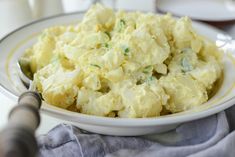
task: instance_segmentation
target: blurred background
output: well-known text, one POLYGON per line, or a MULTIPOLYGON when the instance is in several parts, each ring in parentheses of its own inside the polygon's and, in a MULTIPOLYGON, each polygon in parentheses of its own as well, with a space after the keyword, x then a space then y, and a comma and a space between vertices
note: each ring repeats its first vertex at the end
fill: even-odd
POLYGON ((101 3, 112 8, 116 9, 133 10, 154 12, 158 12, 162 13, 169 12, 176 16, 190 16, 192 19, 206 22, 221 29, 225 30, 231 34, 231 36, 235 36, 235 27, 234 29, 235 21, 235 0, 0 0, 0 8, 1 12, 0 17, 0 37, 17 28, 29 22, 42 18, 59 14, 80 11, 84 11, 88 9, 92 4, 97 3, 101 3))
POLYGON ((101 3, 104 5, 117 9, 134 10, 147 11, 156 12, 155 0, 0 0, 0 11, 1 9, 0 18, 0 37, 4 36, 4 35, 13 30, 21 26, 34 20, 38 20, 38 19, 46 17, 64 13, 68 13, 80 11, 86 11, 92 4, 97 3, 101 3))

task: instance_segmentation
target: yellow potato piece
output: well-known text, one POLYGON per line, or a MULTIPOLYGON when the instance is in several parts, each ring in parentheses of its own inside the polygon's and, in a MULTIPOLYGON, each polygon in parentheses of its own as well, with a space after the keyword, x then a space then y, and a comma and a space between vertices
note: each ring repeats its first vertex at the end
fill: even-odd
POLYGON ((162 77, 159 81, 161 86, 163 87, 167 94, 169 94, 170 98, 168 103, 165 107, 170 111, 174 113, 184 111, 192 108, 202 104, 202 103, 206 102, 208 98, 206 89, 201 83, 196 80, 193 79, 190 75, 184 74, 169 74, 168 76, 164 77, 162 77))

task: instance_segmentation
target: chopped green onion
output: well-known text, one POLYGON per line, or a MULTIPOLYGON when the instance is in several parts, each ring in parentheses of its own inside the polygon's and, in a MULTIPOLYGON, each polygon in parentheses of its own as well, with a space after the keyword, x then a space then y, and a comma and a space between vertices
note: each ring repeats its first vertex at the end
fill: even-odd
POLYGON ((151 76, 147 78, 145 82, 149 84, 154 80, 157 79, 153 76, 151 76))
POLYGON ((106 43, 103 45, 107 48, 109 48, 109 44, 107 43, 106 43))
POLYGON ((182 58, 181 63, 182 69, 185 73, 186 72, 193 70, 193 67, 190 63, 186 57, 182 58))
POLYGON ((124 55, 127 56, 128 56, 129 52, 130 51, 128 47, 127 46, 124 50, 124 55))
POLYGON ((122 19, 121 18, 120 22, 123 26, 124 25, 127 23, 122 19))
POLYGON ((124 55, 127 56, 129 55, 130 50, 128 46, 123 45, 122 47, 121 45, 121 48, 123 52, 124 55))
POLYGON ((101 68, 99 65, 95 64, 89 64, 92 66, 99 68, 101 68))
POLYGON ((154 77, 152 76, 151 75, 148 79, 148 80, 153 81, 154 77))
POLYGON ((111 36, 109 32, 105 31, 104 33, 109 37, 110 40, 111 38, 111 36))
POLYGON ((124 27, 125 27, 126 23, 123 19, 120 19, 120 20, 118 24, 118 31, 121 32, 124 27))
POLYGON ((129 52, 129 48, 128 47, 124 49, 124 52, 127 53, 129 52))
POLYGON ((134 25, 134 29, 136 29, 136 22, 134 25))
POLYGON ((147 74, 151 72, 153 68, 153 66, 152 65, 148 65, 150 66, 146 66, 143 70, 143 73, 147 74))

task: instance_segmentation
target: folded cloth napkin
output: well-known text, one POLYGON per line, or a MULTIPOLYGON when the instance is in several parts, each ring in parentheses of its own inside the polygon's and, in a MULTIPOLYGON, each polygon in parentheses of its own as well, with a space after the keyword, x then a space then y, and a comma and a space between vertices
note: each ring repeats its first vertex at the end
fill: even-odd
POLYGON ((59 125, 53 129, 46 135, 41 135, 38 137, 39 153, 39 157, 146 157, 187 157, 235 157, 235 105, 229 109, 212 116, 203 119, 185 123, 179 126, 174 130, 165 133, 140 137, 126 137, 108 136, 85 132, 78 128, 71 125, 63 124, 59 125))

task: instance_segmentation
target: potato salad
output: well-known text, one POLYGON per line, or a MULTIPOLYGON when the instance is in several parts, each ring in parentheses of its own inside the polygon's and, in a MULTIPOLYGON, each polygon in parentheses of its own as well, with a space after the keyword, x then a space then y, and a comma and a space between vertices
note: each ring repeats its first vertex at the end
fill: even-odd
POLYGON ((82 20, 75 25, 55 26, 45 29, 38 38, 38 41, 30 48, 25 53, 21 58, 24 62, 28 64, 33 75, 33 80, 37 89, 42 95, 43 99, 49 104, 82 113, 99 116, 137 118, 161 116, 166 113, 175 113, 185 111, 201 105, 208 100, 209 94, 214 88, 216 82, 220 79, 222 74, 221 53, 213 42, 199 35, 192 27, 191 20, 187 17, 176 19, 169 14, 163 15, 148 13, 120 11, 116 12, 97 3, 87 11, 82 20))

